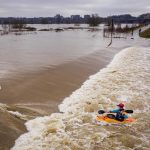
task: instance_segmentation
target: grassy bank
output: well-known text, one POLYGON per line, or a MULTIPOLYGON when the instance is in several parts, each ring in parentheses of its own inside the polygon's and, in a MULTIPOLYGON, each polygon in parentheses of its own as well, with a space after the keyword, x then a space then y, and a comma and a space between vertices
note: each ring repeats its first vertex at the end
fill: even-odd
POLYGON ((147 29, 140 33, 140 37, 146 38, 150 38, 150 28, 147 29))

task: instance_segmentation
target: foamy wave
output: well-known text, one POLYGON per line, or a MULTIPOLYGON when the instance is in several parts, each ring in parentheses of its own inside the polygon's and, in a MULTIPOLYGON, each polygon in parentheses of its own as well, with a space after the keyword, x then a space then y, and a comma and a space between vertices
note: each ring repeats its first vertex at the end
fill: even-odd
POLYGON ((76 91, 69 97, 64 100, 62 104, 58 105, 61 112, 69 112, 73 113, 77 111, 90 111, 89 108, 92 111, 98 110, 97 109, 98 104, 107 104, 105 108, 109 108, 110 104, 112 106, 121 101, 125 103, 130 103, 128 102, 133 100, 133 99, 132 95, 136 95, 138 97, 140 94, 140 92, 147 91, 149 87, 149 85, 142 84, 146 81, 145 80, 146 78, 149 82, 148 78, 149 76, 149 70, 150 66, 148 62, 148 58, 150 54, 150 51, 143 48, 129 48, 131 49, 126 49, 124 50, 120 53, 116 55, 111 63, 105 68, 96 74, 90 77, 90 79, 83 84, 81 88, 76 91))
POLYGON ((27 122, 26 125, 28 132, 17 139, 15 144, 12 150, 30 150, 28 149, 37 150, 80 150, 111 149, 143 149, 143 148, 148 149, 150 145, 148 141, 150 137, 149 122, 150 113, 149 109, 150 85, 150 50, 147 48, 136 48, 132 47, 124 50, 115 56, 113 60, 107 67, 96 74, 90 77, 89 80, 84 83, 81 88, 77 90, 69 97, 64 100, 59 106, 60 111, 65 113, 60 113, 52 114, 51 116, 41 117, 35 119, 27 122), (136 124, 135 124, 129 128, 121 127, 98 125, 93 122, 97 111, 100 107, 104 109, 109 109, 115 106, 118 102, 122 102, 126 103, 126 108, 136 110, 134 116, 137 120, 136 124))
POLYGON ((29 116, 19 113, 21 112, 15 111, 8 111, 8 112, 16 117, 21 119, 24 120, 28 120, 29 116))
POLYGON ((10 106, 6 104, 0 103, 0 112, 5 112, 10 114, 16 117, 21 119, 22 120, 27 120, 25 121, 30 120, 28 119, 32 117, 30 116, 29 116, 19 113, 21 112, 10 110, 12 109, 11 106, 10 106))
POLYGON ((8 106, 6 104, 0 103, 0 111, 4 111, 3 112, 7 110, 8 106))

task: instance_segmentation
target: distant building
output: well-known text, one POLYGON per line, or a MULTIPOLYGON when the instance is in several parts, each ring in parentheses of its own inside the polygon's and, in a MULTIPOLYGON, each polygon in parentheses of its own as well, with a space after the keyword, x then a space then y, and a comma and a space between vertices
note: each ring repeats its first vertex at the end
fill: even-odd
POLYGON ((82 19, 80 16, 81 15, 71 15, 71 22, 74 23, 81 23, 82 19))
POLYGON ((71 21, 70 17, 67 17, 63 19, 63 23, 66 24, 70 24, 71 22, 71 21))
POLYGON ((59 14, 57 14, 54 18, 55 23, 58 24, 63 23, 63 18, 64 20, 63 16, 62 16, 59 14))
MULTIPOLYGON (((63 17, 62 15, 58 14, 56 16, 52 17, 37 17, 29 18, 19 17, 21 18, 15 17, 0 17, 0 24, 10 24, 15 21, 14 20, 18 19, 26 23, 27 24, 60 24, 60 23, 67 24, 73 23, 76 24, 85 23, 89 23, 89 18, 92 16, 88 15, 84 15, 84 17, 82 17, 79 15, 72 15, 69 17, 63 17)), ((111 16, 103 18, 101 18, 99 17, 99 21, 104 23, 108 23, 109 21, 113 19, 114 22, 117 23, 140 23, 149 24, 150 22, 150 13, 146 13, 148 14, 143 14, 137 17, 132 16, 129 14, 119 15, 111 16)), ((93 15, 98 17, 98 15, 93 15)))
POLYGON ((90 15, 84 15, 84 23, 88 23, 89 19, 90 19, 90 15))

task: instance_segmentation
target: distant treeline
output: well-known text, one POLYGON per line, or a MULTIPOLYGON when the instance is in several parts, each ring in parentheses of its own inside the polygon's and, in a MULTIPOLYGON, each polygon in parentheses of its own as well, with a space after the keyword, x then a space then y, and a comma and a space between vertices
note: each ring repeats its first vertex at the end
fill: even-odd
MULTIPOLYGON (((80 17, 80 15, 73 15, 70 17, 64 17, 60 15, 56 15, 55 17, 44 17, 30 18, 18 17, 20 18, 12 17, 1 17, 0 20, 0 24, 14 24, 19 21, 20 23, 25 24, 83 24, 81 23, 89 24, 89 22, 92 18, 92 15, 85 15, 84 17, 80 17)), ((131 16, 130 14, 120 15, 110 16, 105 18, 96 16, 98 17, 98 22, 101 23, 109 23, 113 18, 114 23, 140 23, 149 24, 150 22, 150 13, 146 13, 148 14, 143 14, 137 17, 131 16)))

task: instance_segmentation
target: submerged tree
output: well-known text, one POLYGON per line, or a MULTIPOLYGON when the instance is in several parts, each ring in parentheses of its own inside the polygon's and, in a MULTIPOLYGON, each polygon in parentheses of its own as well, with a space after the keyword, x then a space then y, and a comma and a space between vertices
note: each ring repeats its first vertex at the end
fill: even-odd
POLYGON ((11 26, 10 21, 5 21, 3 22, 2 22, 1 26, 2 28, 1 35, 4 35, 9 33, 10 31, 11 33, 11 26))
POLYGON ((96 13, 95 15, 93 14, 89 19, 88 21, 90 26, 94 26, 92 27, 97 26, 100 24, 100 18, 96 13))
POLYGON ((9 32, 9 25, 7 24, 2 24, 1 26, 3 30, 2 31, 1 35, 8 34, 9 32))
POLYGON ((12 28, 21 29, 26 27, 26 24, 24 20, 20 19, 16 19, 12 20, 10 24, 11 24, 12 28))

